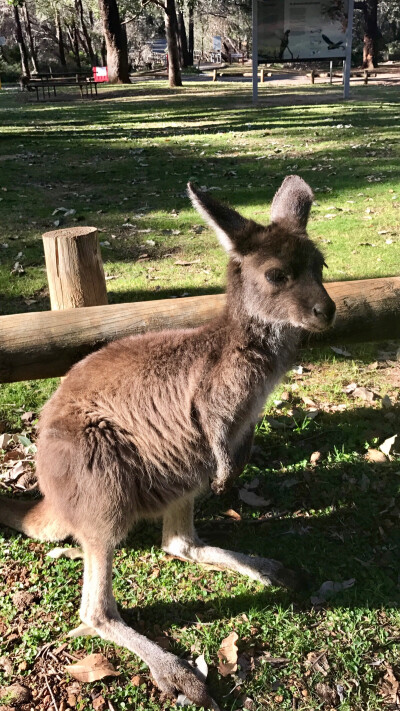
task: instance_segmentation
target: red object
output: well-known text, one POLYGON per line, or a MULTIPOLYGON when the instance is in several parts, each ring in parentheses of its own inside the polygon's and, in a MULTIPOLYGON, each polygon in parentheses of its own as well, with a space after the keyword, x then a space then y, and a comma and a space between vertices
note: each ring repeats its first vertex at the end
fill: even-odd
POLYGON ((106 67, 93 67, 93 77, 95 82, 108 82, 108 68, 106 67))

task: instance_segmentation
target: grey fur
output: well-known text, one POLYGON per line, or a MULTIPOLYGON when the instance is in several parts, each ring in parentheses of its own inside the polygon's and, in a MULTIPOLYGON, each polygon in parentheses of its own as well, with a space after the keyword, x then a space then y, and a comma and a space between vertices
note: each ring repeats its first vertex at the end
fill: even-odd
POLYGON ((227 277, 227 305, 224 313, 208 325, 193 329, 168 331, 127 338, 110 344, 74 366, 45 407, 40 417, 36 473, 44 499, 36 504, 13 503, 4 499, 0 506, 0 521, 45 541, 72 536, 82 545, 84 560, 84 582, 80 615, 83 623, 75 634, 96 634, 128 648, 146 661, 161 689, 172 694, 180 690, 195 703, 209 707, 214 705, 203 682, 196 678, 189 666, 126 626, 119 615, 112 592, 111 575, 113 548, 142 517, 164 517, 163 549, 186 559, 214 563, 265 582, 292 584, 294 575, 278 562, 203 545, 193 527, 193 499, 210 485, 215 493, 222 493, 242 471, 248 459, 255 425, 266 398, 292 363, 302 329, 323 330, 332 322, 335 307, 322 284, 323 257, 304 232, 311 190, 299 177, 292 176, 284 181, 273 202, 273 223, 265 228, 224 206, 192 185, 188 187, 194 205, 214 228, 230 255, 227 277))

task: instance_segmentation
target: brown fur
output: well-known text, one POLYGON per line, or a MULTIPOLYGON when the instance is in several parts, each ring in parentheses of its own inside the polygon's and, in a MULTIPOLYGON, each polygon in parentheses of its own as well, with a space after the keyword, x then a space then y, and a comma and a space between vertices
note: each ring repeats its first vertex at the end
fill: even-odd
POLYGON ((193 530, 191 501, 211 481, 211 488, 218 494, 241 472, 249 456, 255 423, 266 398, 292 362, 302 329, 323 330, 333 320, 334 306, 321 283, 323 257, 304 232, 312 197, 311 189, 297 176, 287 178, 274 200, 275 222, 266 228, 246 219, 190 186, 192 201, 213 227, 231 256, 228 268, 226 309, 221 317, 201 328, 154 333, 113 342, 74 366, 45 407, 40 418, 37 460, 37 475, 44 498, 36 507, 5 515, 6 504, 0 508, 1 521, 45 540, 70 535, 83 545, 85 557, 85 578, 81 612, 83 622, 102 636, 129 647, 146 660, 163 690, 182 689, 196 703, 212 705, 204 687, 185 666, 128 628, 120 620, 111 592, 111 562, 113 548, 140 518, 164 516, 164 547, 190 559, 202 561, 210 558, 258 579, 286 582, 286 573, 279 563, 202 546, 193 530), (169 683, 161 670, 172 669, 169 683), (275 281, 281 271, 286 281, 275 281))

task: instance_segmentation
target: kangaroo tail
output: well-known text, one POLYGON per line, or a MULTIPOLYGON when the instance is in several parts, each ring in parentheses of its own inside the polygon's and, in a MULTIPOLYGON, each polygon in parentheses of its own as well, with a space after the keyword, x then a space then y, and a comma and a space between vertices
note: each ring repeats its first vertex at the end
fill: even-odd
POLYGON ((0 523, 12 528, 25 534, 30 537, 45 541, 57 541, 66 538, 70 533, 66 528, 56 517, 44 499, 37 501, 27 501, 0 497, 0 523))

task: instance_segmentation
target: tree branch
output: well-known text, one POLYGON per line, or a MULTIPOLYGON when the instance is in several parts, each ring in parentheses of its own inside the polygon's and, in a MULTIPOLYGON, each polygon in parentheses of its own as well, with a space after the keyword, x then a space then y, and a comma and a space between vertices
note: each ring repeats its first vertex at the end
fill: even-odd
POLYGON ((141 10, 137 13, 131 17, 121 22, 121 25, 125 25, 133 21, 138 18, 141 14, 143 10, 152 0, 145 0, 142 4, 141 10))

